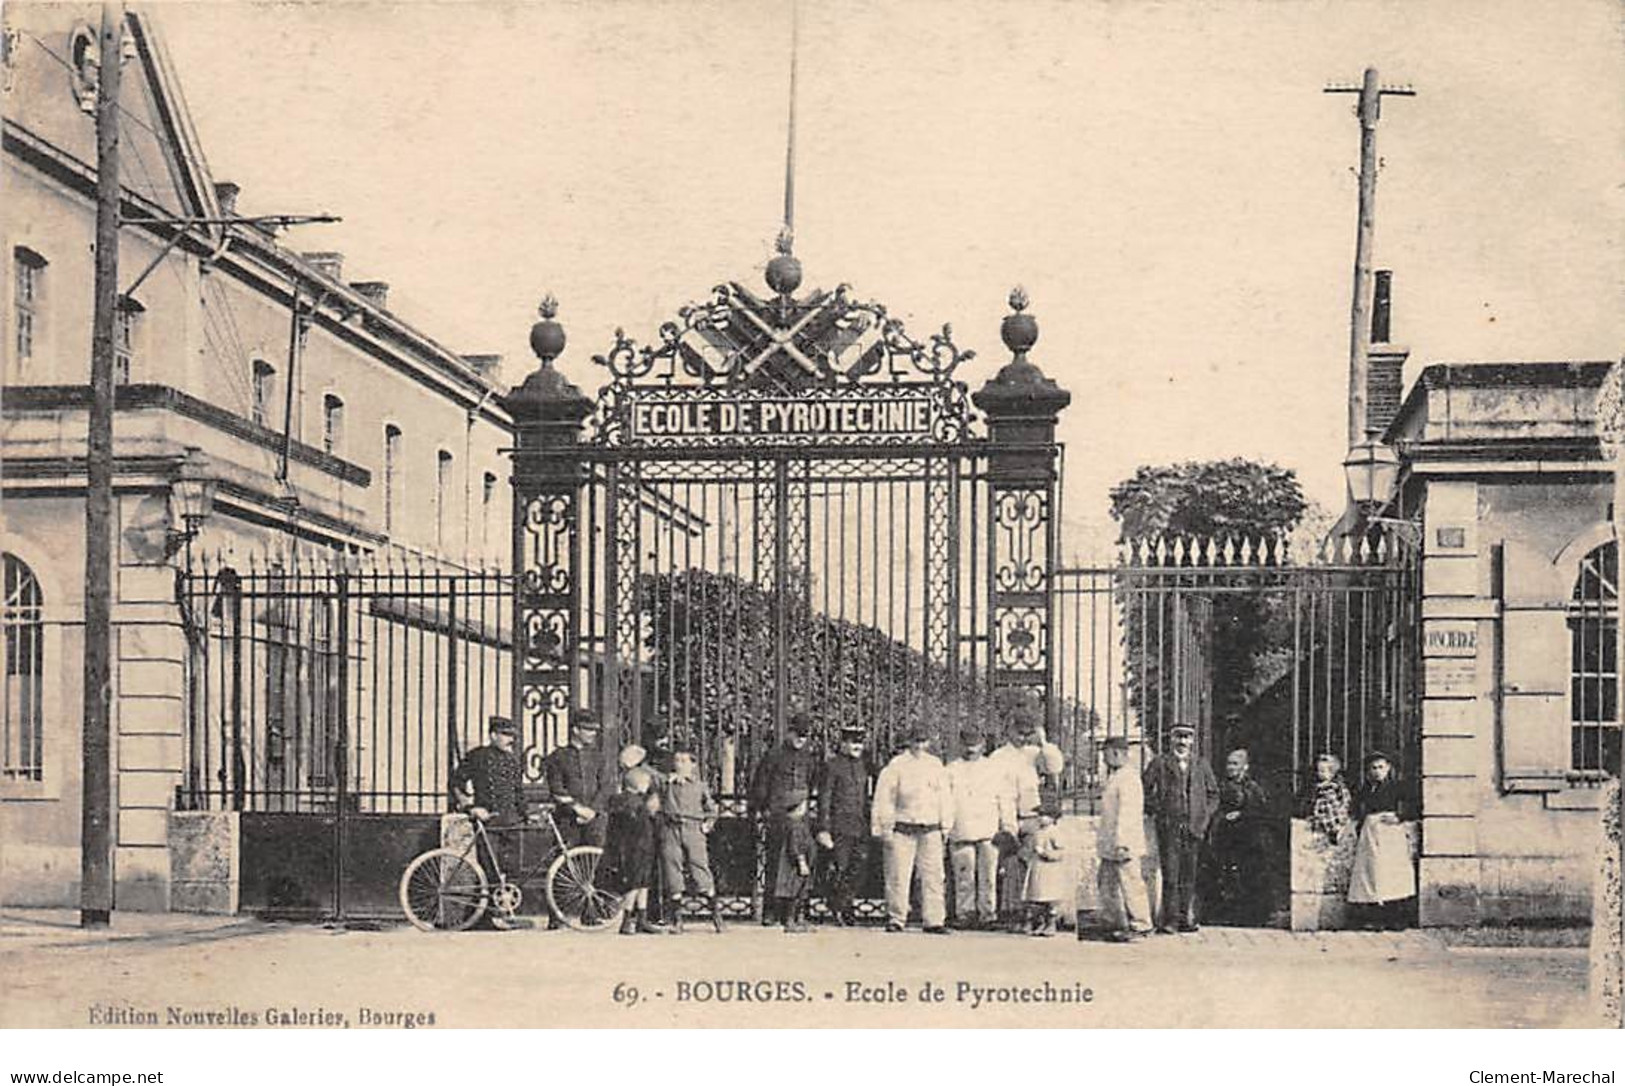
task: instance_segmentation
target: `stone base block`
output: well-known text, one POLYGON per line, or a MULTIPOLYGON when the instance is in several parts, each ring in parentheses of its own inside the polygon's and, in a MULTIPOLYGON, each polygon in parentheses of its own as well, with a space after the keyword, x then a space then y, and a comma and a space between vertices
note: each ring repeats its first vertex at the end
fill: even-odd
POLYGON ((1348 926, 1348 905, 1344 894, 1293 892, 1291 896, 1290 927, 1294 931, 1342 930, 1348 926))
POLYGON ((448 813, 443 815, 441 820, 440 847, 461 850, 467 847, 473 836, 472 822, 466 814, 456 813, 448 813))
POLYGON ((1425 857, 1421 862, 1419 876, 1419 924, 1424 927, 1452 927, 1477 925, 1481 921, 1480 902, 1481 868, 1478 859, 1425 857))
POLYGON ((123 911, 140 912, 170 912, 171 861, 167 849, 160 847, 117 847, 114 860, 116 908, 123 911))
POLYGON ((240 820, 235 812, 190 811, 169 813, 170 911, 233 915, 240 910, 240 820))

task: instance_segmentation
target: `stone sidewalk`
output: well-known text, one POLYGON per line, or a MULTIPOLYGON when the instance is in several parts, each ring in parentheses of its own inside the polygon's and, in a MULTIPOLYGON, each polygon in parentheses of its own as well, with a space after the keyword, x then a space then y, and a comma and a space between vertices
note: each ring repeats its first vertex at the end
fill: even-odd
POLYGON ((90 946, 121 942, 188 943, 246 935, 261 934, 276 930, 278 926, 248 916, 224 916, 193 914, 114 911, 110 927, 102 929, 80 928, 78 909, 65 909, 0 907, 0 951, 53 947, 90 946))

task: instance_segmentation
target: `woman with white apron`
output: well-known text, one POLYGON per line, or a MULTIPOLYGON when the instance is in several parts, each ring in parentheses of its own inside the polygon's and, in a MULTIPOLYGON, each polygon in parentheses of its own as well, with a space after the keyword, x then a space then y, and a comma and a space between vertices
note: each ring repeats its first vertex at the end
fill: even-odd
POLYGON ((1371 751, 1365 758, 1365 781, 1355 800, 1354 821, 1359 833, 1347 897, 1351 905, 1363 906, 1375 925, 1394 931, 1406 927, 1407 902, 1418 894, 1408 832, 1404 824, 1407 814, 1400 784, 1389 757, 1381 751, 1371 751))

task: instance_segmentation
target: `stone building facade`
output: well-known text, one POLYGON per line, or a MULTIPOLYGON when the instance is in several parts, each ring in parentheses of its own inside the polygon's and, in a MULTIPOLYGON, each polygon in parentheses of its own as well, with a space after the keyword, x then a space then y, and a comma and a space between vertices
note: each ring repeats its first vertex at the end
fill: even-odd
MULTIPOLYGON (((118 383, 115 418, 114 721, 117 908, 164 909, 170 907, 170 814, 183 766, 185 644, 176 603, 176 574, 189 555, 259 555, 407 552, 417 563, 458 568, 502 562, 509 548, 508 417, 500 406, 496 356, 459 356, 390 311, 384 282, 346 282, 341 254, 294 252, 269 226, 223 221, 245 216, 236 186, 213 180, 152 16, 132 9, 126 29, 121 128, 125 226, 121 233, 118 383), (213 511, 189 545, 178 547, 171 486, 192 449, 202 450, 214 488, 213 511)), ((99 9, 95 4, 10 4, 5 11, 3 190, 0 242, 6 265, 0 320, 0 449, 3 453, 6 676, 0 795, 0 903, 69 904, 78 896, 84 491, 95 211, 94 87, 99 9)))
POLYGON ((1590 916, 1595 852, 1604 782, 1619 774, 1620 732, 1615 668, 1618 559, 1612 516, 1612 464, 1603 460, 1597 436, 1597 400, 1609 363, 1434 364, 1424 369, 1387 432, 1404 460, 1394 515, 1414 522, 1423 548, 1420 918, 1424 925, 1586 922, 1590 916))

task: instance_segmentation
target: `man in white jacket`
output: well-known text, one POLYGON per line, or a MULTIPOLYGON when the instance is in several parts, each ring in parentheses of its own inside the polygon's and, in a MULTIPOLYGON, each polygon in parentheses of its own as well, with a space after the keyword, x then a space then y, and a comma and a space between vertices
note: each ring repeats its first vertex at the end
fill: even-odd
MULTIPOLYGON (((1142 783, 1139 773, 1129 767, 1130 745, 1124 736, 1114 736, 1107 739, 1102 750, 1108 773, 1102 789, 1097 827, 1098 868, 1097 879, 1102 917, 1112 941, 1126 942, 1150 933, 1151 915, 1145 882, 1138 865, 1146 850, 1142 783)), ((1080 926, 1079 939, 1085 934, 1080 926)))
POLYGON ((1027 705, 1019 703, 1008 712, 1005 743, 987 759, 997 766, 1006 801, 1013 810, 1017 841, 1008 840, 1002 856, 999 897, 1000 911, 1009 923, 1018 929, 1024 927, 1027 919, 1024 897, 1027 869, 1024 850, 1012 846, 1024 845, 1037 829, 1045 775, 1055 781, 1064 767, 1064 753, 1047 739, 1041 721, 1027 705))
POLYGON ((908 737, 908 749, 891 759, 877 779, 872 805, 871 830, 883 846, 885 890, 889 932, 903 932, 907 922, 912 878, 918 875, 924 931, 930 934, 947 934, 944 877, 944 844, 954 813, 950 778, 941 761, 929 752, 930 736, 923 728, 915 728, 908 737))
POLYGON ((962 757, 947 766, 955 808, 949 834, 950 857, 955 883, 954 921, 957 928, 991 927, 996 917, 996 882, 1000 852, 994 838, 1001 833, 1014 836, 1017 831, 1014 806, 1001 765, 986 757, 986 739, 980 732, 969 730, 961 735, 962 757))

